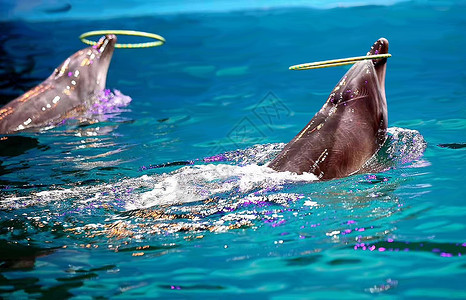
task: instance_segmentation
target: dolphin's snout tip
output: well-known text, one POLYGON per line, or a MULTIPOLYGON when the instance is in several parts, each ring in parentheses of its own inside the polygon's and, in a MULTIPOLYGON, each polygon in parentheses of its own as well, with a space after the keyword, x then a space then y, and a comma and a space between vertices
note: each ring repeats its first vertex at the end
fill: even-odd
MULTIPOLYGON (((389 44, 389 43, 387 39, 382 37, 377 40, 372 46, 370 50, 367 54, 368 56, 373 55, 384 54, 388 54, 389 44)), ((388 60, 385 58, 381 58, 377 59, 372 60, 375 66, 381 63, 383 64, 388 60)))
POLYGON ((112 34, 107 34, 106 36, 105 34, 105 39, 109 41, 114 41, 116 44, 117 39, 116 35, 112 34))
POLYGON ((109 35, 105 35, 103 38, 105 42, 105 44, 108 44, 112 46, 113 49, 117 41, 117 39, 116 35, 112 34, 107 34, 109 35))
POLYGON ((389 44, 387 39, 385 38, 380 38, 373 44, 370 50, 367 54, 368 55, 387 54, 388 52, 388 46, 389 44))
POLYGON ((98 50, 101 53, 108 49, 113 51, 113 50, 115 47, 117 40, 116 36, 112 34, 110 34, 108 35, 102 36, 99 40, 96 45, 93 46, 93 48, 98 50))

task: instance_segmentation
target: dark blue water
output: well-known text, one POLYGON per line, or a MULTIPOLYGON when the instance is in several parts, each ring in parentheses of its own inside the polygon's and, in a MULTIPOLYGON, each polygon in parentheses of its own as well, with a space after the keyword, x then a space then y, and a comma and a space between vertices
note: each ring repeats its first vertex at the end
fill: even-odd
POLYGON ((463 186, 466 157, 466 107, 465 4, 461 1, 413 1, 381 6, 371 5, 327 8, 289 7, 200 10, 124 17, 124 13, 106 16, 93 14, 73 18, 74 5, 35 7, 41 20, 6 18, 0 25, 0 103, 5 104, 45 79, 65 58, 84 46, 77 37, 84 32, 97 29, 128 29, 152 32, 165 36, 167 44, 153 49, 115 49, 106 85, 133 99, 124 109, 93 125, 68 124, 38 133, 23 133, 0 141, 0 296, 7 298, 277 298, 333 299, 340 298, 466 298, 464 280, 466 271, 465 194, 463 186), (290 65, 327 59, 363 55, 380 36, 389 39, 392 57, 388 60, 386 84, 390 138, 384 150, 391 159, 391 169, 378 174, 364 174, 320 183, 309 177, 273 173, 263 166, 312 118, 347 68, 332 68, 309 71, 288 71, 290 65), (192 161, 192 165, 157 167, 166 162, 192 161))

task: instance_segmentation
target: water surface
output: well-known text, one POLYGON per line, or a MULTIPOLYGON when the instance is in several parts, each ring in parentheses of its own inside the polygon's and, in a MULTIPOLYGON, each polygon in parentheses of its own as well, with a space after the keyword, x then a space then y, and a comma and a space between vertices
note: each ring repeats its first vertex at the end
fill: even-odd
POLYGON ((382 5, 323 5, 232 7, 219 5, 211 9, 167 8, 166 12, 124 14, 123 3, 112 7, 119 13, 81 15, 80 4, 63 5, 52 2, 30 14, 11 9, 0 25, 0 103, 6 103, 42 81, 68 56, 85 46, 76 38, 83 32, 98 29, 132 29, 157 33, 165 37, 168 43, 155 49, 115 50, 106 86, 132 98, 130 104, 94 125, 69 124, 38 133, 23 133, 0 141, 0 259, 0 294, 6 298, 157 298, 315 298, 319 299, 354 298, 465 298, 466 246, 463 179, 465 164, 466 62, 462 49, 466 48, 465 21, 466 6, 460 1, 387 2, 382 5), (264 166, 314 115, 347 68, 337 68, 300 72, 288 71, 288 66, 309 61, 363 55, 380 36, 389 39, 391 55, 387 67, 386 89, 391 139, 384 149, 393 165, 384 173, 359 175, 320 183, 309 176, 270 173, 264 166), (162 166, 170 161, 184 163, 162 166))

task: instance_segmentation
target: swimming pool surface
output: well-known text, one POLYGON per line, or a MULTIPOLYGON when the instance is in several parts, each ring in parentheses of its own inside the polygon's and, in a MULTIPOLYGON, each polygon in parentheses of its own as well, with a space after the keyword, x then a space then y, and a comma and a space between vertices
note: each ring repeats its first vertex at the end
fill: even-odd
MULTIPOLYGON (((466 212, 464 180, 466 161, 466 21, 465 1, 382 1, 340 1, 248 2, 210 1, 195 6, 182 2, 163 1, 151 5, 139 0, 127 8, 125 2, 47 1, 40 5, 33 1, 4 1, 0 18, 0 104, 5 104, 44 80, 68 56, 86 46, 77 39, 82 32, 100 29, 128 29, 158 33, 168 41, 162 47, 143 49, 115 49, 106 85, 118 99, 127 99, 124 106, 107 113, 95 124, 70 123, 41 132, 22 133, 0 139, 0 297, 11 299, 32 298, 135 298, 346 299, 378 297, 400 299, 466 299, 466 212), (273 172, 264 165, 307 124, 349 67, 304 71, 288 71, 290 65, 327 59, 364 55, 380 36, 389 39, 392 57, 387 60, 386 88, 390 138, 380 156, 390 161, 391 168, 383 173, 358 175, 319 183, 312 176, 273 172)), ((120 42, 137 40, 121 37, 120 42)))

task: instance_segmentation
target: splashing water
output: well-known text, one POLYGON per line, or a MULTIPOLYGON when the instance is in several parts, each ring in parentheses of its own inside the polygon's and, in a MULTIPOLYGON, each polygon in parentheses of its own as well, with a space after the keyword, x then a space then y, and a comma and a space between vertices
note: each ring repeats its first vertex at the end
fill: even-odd
POLYGON ((127 96, 123 94, 118 90, 113 90, 113 92, 109 89, 105 89, 97 95, 95 100, 87 112, 87 116, 96 118, 100 121, 104 121, 112 117, 116 114, 118 114, 124 111, 122 108, 127 106, 132 101, 131 97, 127 96))
POLYGON ((278 189, 285 183, 302 182, 309 182, 317 180, 315 175, 307 173, 300 175, 284 172, 279 173, 265 166, 252 165, 238 166, 209 164, 190 167, 185 167, 172 173, 163 175, 157 178, 153 189, 141 195, 140 201, 135 201, 127 204, 127 209, 131 210, 151 207, 157 205, 171 205, 199 201, 217 197, 220 195, 226 195, 243 194, 255 190, 262 192, 269 190, 278 189))
MULTIPOLYGON (((246 226, 253 226, 258 220, 276 226, 286 221, 286 211, 290 204, 303 200, 304 207, 318 207, 320 203, 304 192, 306 186, 318 179, 312 174, 299 175, 287 172, 276 172, 265 165, 283 148, 284 144, 255 145, 247 149, 223 153, 209 158, 194 160, 190 166, 183 167, 171 172, 121 180, 115 183, 38 192, 27 197, 11 197, 1 201, 0 206, 4 209, 14 209, 44 205, 54 212, 52 218, 61 221, 78 219, 82 221, 83 216, 94 216, 102 214, 106 221, 99 225, 91 225, 78 226, 81 230, 104 231, 111 236, 140 236, 191 230, 202 230, 219 231, 246 226)), ((390 128, 386 143, 374 158, 378 168, 385 169, 422 166, 421 158, 426 144, 419 132, 400 128, 390 128)), ((368 183, 379 182, 376 175, 367 176, 368 183)), ((376 197, 379 193, 368 188, 367 193, 376 197)), ((346 233, 338 230, 338 234, 346 233)), ((68 227, 75 227, 74 223, 68 227)))
POLYGON ((361 173, 367 173, 376 171, 380 172, 399 167, 408 167, 425 166, 429 164, 424 161, 419 161, 425 150, 427 145, 422 135, 418 131, 414 130, 393 127, 387 129, 387 141, 383 144, 381 148, 372 158, 367 161, 361 169, 361 173))
POLYGON ((104 122, 117 116, 124 112, 124 107, 128 106, 132 100, 131 97, 124 95, 118 90, 114 89, 113 92, 109 89, 105 89, 90 99, 89 103, 86 104, 85 110, 82 114, 63 119, 57 124, 44 128, 48 130, 55 127, 55 125, 65 125, 88 124, 92 124, 98 122, 104 122))

